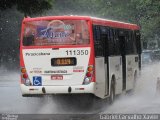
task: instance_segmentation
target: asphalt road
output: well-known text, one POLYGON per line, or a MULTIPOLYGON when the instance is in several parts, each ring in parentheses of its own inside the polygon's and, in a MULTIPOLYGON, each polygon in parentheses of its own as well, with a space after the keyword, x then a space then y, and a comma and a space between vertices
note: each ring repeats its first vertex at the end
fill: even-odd
POLYGON ((100 119, 100 113, 109 114, 120 114, 118 113, 125 114, 160 114, 160 93, 156 93, 156 87, 157 77, 160 77, 160 64, 153 64, 148 66, 147 66, 142 69, 141 76, 138 81, 136 88, 135 95, 120 95, 112 105, 108 105, 106 100, 101 101, 93 100, 92 102, 88 102, 89 98, 83 96, 77 97, 79 96, 48 96, 40 98, 25 98, 21 96, 19 84, 19 73, 0 70, 0 112, 3 115, 0 115, 0 119, 7 117, 15 117, 6 115, 19 115, 19 119, 30 119, 34 117, 41 120, 52 120, 50 119, 57 120, 61 119, 70 120, 87 120, 91 119, 93 120, 100 119))

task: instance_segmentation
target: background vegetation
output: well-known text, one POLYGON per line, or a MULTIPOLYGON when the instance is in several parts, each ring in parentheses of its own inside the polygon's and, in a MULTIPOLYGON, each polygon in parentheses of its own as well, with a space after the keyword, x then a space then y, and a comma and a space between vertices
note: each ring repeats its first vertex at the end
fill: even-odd
POLYGON ((15 64, 17 67, 18 61, 19 37, 20 29, 20 25, 22 20, 24 16, 31 16, 31 17, 51 15, 86 15, 110 19, 127 22, 138 24, 141 28, 141 36, 143 42, 147 43, 151 41, 157 41, 160 43, 160 0, 1 0, 0 3, 0 59, 0 66, 4 65, 8 65, 8 69, 12 69, 15 64))

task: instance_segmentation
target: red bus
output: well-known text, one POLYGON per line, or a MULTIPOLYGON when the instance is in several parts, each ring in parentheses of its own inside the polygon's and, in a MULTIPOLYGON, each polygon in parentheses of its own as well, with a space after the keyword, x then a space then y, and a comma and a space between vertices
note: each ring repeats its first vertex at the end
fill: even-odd
POLYGON ((21 32, 20 51, 20 55, 21 77, 20 84, 23 96, 29 96, 51 94, 93 94, 98 97, 104 99, 102 98, 110 97, 111 101, 113 100, 115 95, 120 94, 124 91, 132 90, 135 86, 137 76, 141 67, 141 57, 140 27, 134 24, 127 23, 116 21, 91 17, 87 16, 49 16, 45 17, 41 17, 33 18, 28 17, 23 19, 21 32))

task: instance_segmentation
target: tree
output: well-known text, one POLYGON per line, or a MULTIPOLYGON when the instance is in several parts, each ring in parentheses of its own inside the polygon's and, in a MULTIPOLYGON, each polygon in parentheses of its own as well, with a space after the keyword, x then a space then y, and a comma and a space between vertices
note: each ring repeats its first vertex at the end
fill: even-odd
POLYGON ((144 42, 147 42, 156 38, 155 36, 157 35, 160 37, 159 33, 160 29, 160 0, 55 0, 55 7, 46 14, 48 14, 54 15, 52 14, 59 15, 66 15, 70 14, 77 15, 86 15, 93 16, 110 19, 122 21, 132 23, 138 24, 141 28, 141 37, 144 42))
POLYGON ((10 8, 15 5, 17 6, 17 10, 22 11, 20 12, 24 13, 25 16, 29 15, 38 14, 42 13, 44 10, 48 10, 48 9, 52 8, 52 6, 54 2, 54 0, 14 0, 16 1, 12 0, 1 0, 0 3, 0 10, 4 10, 8 8, 10 8))
POLYGON ((3 65, 10 69, 11 69, 15 68, 12 66, 16 66, 17 69, 19 56, 18 54, 19 38, 20 25, 21 21, 23 18, 23 14, 26 16, 29 15, 29 16, 37 14, 41 14, 44 10, 47 10, 51 8, 54 2, 54 0, 0 0, 0 42, 3 44, 0 44, 0 66, 3 65), (19 11, 21 12, 18 12, 19 11))

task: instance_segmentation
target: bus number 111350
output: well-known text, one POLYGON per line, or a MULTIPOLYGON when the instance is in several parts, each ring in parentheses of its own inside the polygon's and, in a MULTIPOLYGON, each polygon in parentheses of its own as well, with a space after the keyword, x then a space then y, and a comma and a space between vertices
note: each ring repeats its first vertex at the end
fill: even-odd
POLYGON ((89 51, 87 50, 66 50, 66 54, 69 55, 88 55, 89 53, 89 51))

